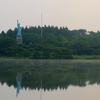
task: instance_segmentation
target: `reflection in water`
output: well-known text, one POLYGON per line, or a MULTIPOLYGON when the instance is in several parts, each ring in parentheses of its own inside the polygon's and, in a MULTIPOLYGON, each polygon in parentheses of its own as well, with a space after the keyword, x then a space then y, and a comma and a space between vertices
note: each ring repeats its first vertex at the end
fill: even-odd
MULTIPOLYGON (((0 59, 0 81, 2 85, 5 83, 6 83, 8 87, 14 86, 15 90, 17 87, 16 95, 17 97, 21 89, 21 92, 21 93, 19 97, 17 98, 19 98, 24 94, 24 96, 28 95, 28 99, 24 98, 18 100, 32 100, 33 96, 35 100, 56 100, 52 98, 54 97, 58 100, 60 100, 65 97, 66 97, 64 100, 68 99, 73 100, 94 100, 92 99, 83 99, 82 96, 83 94, 87 92, 87 91, 91 93, 91 89, 87 87, 91 86, 92 89, 94 84, 100 85, 100 60, 59 60, 3 60, 1 61, 0 59), (31 95, 32 93, 32 98, 30 98, 30 93, 31 95), (23 83, 22 80, 22 75, 23 77, 23 83), (72 97, 76 97, 77 96, 77 99, 72 97), (37 98, 34 97, 37 95, 37 98), (15 82, 15 78, 16 76, 16 80, 15 82), (17 81, 17 85, 16 87, 16 83, 17 81), (22 82, 23 84, 20 83, 22 82), (24 93, 22 93, 23 92, 24 90, 24 93), (78 99, 79 98, 80 96, 80 99, 78 99), (63 94, 63 98, 62 96, 63 94), (31 93, 30 92, 31 90, 31 93), (70 98, 67 98, 68 97, 70 98)), ((94 90, 96 94, 97 92, 97 88, 94 90)), ((99 87, 98 85, 98 91, 100 91, 99 87)))
POLYGON ((18 94, 21 88, 21 87, 27 89, 27 88, 32 89, 36 89, 40 90, 41 88, 40 84, 41 76, 42 74, 42 80, 43 82, 42 89, 46 90, 50 90, 57 89, 58 87, 61 89, 66 89, 71 85, 77 86, 84 87, 87 85, 86 83, 88 80, 89 84, 96 84, 94 83, 100 84, 100 78, 99 80, 100 74, 100 61, 98 60, 62 60, 0 60, 0 81, 3 85, 5 81, 9 87, 10 86, 12 85, 16 88, 15 80, 14 80, 16 76, 17 85, 17 94, 18 94), (22 72, 23 74, 23 84, 21 84, 22 79, 22 72), (17 78, 16 75, 16 73, 17 74, 17 78), (21 73, 19 73, 20 71, 21 73))
POLYGON ((21 89, 21 85, 22 77, 22 73, 18 73, 16 77, 17 87, 16 95, 17 97, 21 89))
POLYGON ((41 76, 41 95, 40 93, 41 97, 40 95, 41 100, 42 100, 42 74, 41 76))

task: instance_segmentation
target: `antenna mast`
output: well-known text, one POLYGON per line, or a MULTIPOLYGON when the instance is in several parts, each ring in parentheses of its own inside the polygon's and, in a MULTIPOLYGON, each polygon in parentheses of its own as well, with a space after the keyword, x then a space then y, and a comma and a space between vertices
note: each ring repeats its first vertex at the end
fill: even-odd
POLYGON ((17 21, 17 26, 18 24, 18 19, 17 21))
POLYGON ((41 0, 41 40, 42 42, 43 32, 43 1, 41 0))
POLYGON ((43 27, 42 26, 43 20, 42 16, 43 18, 42 12, 41 14, 41 40, 42 42, 43 32, 43 27))

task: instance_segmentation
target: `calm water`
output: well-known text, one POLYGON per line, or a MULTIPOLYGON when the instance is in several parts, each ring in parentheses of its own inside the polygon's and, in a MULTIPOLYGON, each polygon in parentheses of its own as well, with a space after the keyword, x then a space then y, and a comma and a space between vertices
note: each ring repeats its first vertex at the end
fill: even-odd
POLYGON ((4 60, 0 60, 0 100, 100 100, 100 60, 18 60, 8 60, 2 59, 4 60))

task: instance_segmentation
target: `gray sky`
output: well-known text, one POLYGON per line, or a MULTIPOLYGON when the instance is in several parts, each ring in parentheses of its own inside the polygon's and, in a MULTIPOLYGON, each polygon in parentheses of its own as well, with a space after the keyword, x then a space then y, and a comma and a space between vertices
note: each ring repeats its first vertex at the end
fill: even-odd
POLYGON ((21 26, 25 27, 26 26, 36 26, 41 25, 41 11, 43 14, 43 25, 51 25, 60 27, 61 26, 67 26, 69 30, 78 29, 85 29, 89 31, 96 31, 100 30, 100 0, 0 0, 0 33, 3 29, 5 32, 9 29, 13 29, 18 26, 16 26, 16 20, 18 19, 21 24, 21 26))

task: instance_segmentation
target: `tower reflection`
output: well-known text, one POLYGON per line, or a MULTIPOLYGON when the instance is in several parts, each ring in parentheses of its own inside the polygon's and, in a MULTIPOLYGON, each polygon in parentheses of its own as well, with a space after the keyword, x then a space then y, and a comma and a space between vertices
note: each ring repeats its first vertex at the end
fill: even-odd
POLYGON ((17 85, 16 97, 17 96, 18 96, 19 93, 21 89, 21 85, 22 77, 22 73, 17 73, 16 79, 17 85))

